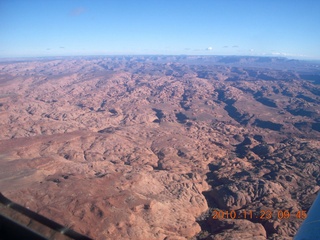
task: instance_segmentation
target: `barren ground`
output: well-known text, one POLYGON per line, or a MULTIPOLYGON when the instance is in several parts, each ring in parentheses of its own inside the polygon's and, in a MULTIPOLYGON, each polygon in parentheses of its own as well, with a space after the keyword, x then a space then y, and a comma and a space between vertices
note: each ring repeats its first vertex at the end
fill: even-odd
POLYGON ((292 239, 302 221, 295 215, 302 210, 308 210, 319 189, 320 181, 320 84, 320 65, 278 58, 232 57, 142 57, 115 57, 44 59, 0 63, 0 191, 12 200, 94 239, 257 239, 292 239), (218 210, 236 213, 235 219, 226 215, 215 220, 211 215, 218 210), (282 220, 278 213, 287 210, 290 214, 290 218, 282 220), (264 211, 272 212, 272 216, 261 216, 264 211), (253 216, 245 215, 252 211, 253 216))

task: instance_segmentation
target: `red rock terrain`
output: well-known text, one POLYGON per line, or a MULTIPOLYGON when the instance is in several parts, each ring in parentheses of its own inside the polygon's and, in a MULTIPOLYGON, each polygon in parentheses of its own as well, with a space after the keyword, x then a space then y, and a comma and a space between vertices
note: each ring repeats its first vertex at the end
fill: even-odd
POLYGON ((38 59, 0 63, 0 191, 7 197, 16 202, 94 239, 292 239, 302 221, 296 215, 299 211, 308 210, 319 189, 320 123, 320 71, 317 63, 308 63, 278 58, 238 57, 151 57, 121 57, 38 59), (227 215, 213 219, 214 212, 219 210, 236 214, 235 219, 227 215), (290 219, 281 219, 278 212, 286 211, 290 213, 290 219), (273 216, 260 216, 268 210, 273 216), (253 213, 244 218, 244 211, 253 213))

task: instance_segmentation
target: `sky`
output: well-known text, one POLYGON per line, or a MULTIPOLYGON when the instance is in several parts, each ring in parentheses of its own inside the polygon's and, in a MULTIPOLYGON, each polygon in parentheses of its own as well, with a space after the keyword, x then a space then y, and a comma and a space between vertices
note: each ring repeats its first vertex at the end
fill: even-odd
POLYGON ((102 0, 0 0, 0 58, 58 56, 137 54, 192 55, 241 55, 276 56, 303 59, 320 59, 320 0, 314 0, 102 0))

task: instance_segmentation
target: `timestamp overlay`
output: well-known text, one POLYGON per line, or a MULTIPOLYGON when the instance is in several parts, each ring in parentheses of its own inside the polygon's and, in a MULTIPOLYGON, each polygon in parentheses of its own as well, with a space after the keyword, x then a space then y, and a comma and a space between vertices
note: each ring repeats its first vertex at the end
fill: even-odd
POLYGON ((274 220, 282 220, 291 218, 295 218, 304 220, 307 216, 307 211, 305 210, 299 210, 295 212, 290 211, 285 209, 275 210, 266 209, 264 210, 243 210, 239 211, 233 210, 224 210, 214 209, 212 212, 212 218, 221 220, 224 219, 237 219, 258 220, 256 219, 267 220, 271 219, 274 220))

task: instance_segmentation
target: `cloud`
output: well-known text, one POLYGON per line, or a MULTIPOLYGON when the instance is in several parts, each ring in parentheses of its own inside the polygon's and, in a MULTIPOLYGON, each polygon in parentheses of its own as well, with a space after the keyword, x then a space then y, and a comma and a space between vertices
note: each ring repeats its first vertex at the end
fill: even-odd
POLYGON ((251 49, 248 51, 253 52, 254 52, 254 49, 251 49))
POLYGON ((230 46, 225 45, 227 46, 223 46, 223 48, 228 48, 230 46))
POLYGON ((190 48, 184 48, 184 50, 188 51, 192 49, 190 48))
POLYGON ((66 47, 60 46, 60 49, 64 49, 66 47))
POLYGON ((86 9, 82 7, 78 7, 73 9, 72 9, 70 13, 71 16, 78 16, 82 14, 86 11, 86 9))
POLYGON ((52 49, 50 48, 45 49, 48 51, 52 49))
POLYGON ((234 48, 238 48, 240 46, 236 45, 231 46, 234 48))
POLYGON ((288 53, 282 52, 272 52, 271 55, 280 56, 291 56, 293 55, 288 53))
POLYGON ((212 51, 214 49, 211 47, 206 48, 207 51, 212 51))
POLYGON ((307 56, 302 54, 298 54, 283 52, 272 52, 271 55, 275 56, 290 57, 305 57, 307 56))

